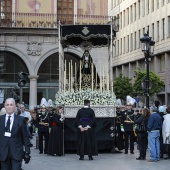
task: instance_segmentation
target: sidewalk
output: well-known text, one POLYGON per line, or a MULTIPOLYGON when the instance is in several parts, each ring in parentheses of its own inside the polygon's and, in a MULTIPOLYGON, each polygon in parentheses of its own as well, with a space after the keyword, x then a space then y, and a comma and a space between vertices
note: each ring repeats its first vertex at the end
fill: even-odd
MULTIPOLYGON (((35 148, 35 135, 34 138, 33 142, 34 146, 31 149, 31 160, 29 164, 23 165, 24 170, 55 170, 59 169, 64 170, 168 170, 170 167, 170 160, 163 160, 163 159, 158 162, 153 162, 149 163, 149 162, 143 160, 143 161, 136 160, 136 157, 140 156, 139 155, 139 153, 137 149, 135 150, 135 154, 129 154, 125 155, 124 153, 114 153, 116 154, 108 153, 104 153, 100 154, 100 152, 98 156, 95 156, 93 161, 89 161, 87 155, 83 161, 78 160, 79 156, 75 154, 67 154, 66 152, 65 156, 57 157, 59 156, 51 156, 43 154, 39 154, 39 150, 35 148)), ((149 159, 149 151, 147 151, 147 159, 149 159)), ((135 147, 136 149, 136 144, 135 147)))

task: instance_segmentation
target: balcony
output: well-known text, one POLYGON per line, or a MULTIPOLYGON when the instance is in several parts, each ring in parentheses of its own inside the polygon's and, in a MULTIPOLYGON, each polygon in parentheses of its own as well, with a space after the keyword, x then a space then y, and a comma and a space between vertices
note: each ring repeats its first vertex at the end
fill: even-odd
POLYGON ((114 26, 117 21, 116 20, 116 19, 110 16, 88 15, 61 15, 53 14, 35 13, 1 13, 0 18, 0 27, 4 27, 23 28, 47 28, 51 29, 59 27, 58 26, 59 20, 62 25, 66 25, 89 24, 108 24, 109 22, 113 23, 114 26))

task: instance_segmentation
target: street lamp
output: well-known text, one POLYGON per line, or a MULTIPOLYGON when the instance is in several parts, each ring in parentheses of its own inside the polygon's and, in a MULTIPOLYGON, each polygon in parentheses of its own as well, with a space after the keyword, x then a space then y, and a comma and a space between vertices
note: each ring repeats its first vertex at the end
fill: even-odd
POLYGON ((154 49, 155 41, 152 40, 152 37, 149 37, 149 32, 148 32, 144 34, 144 37, 140 38, 141 43, 141 47, 142 51, 143 52, 145 56, 146 72, 146 77, 145 81, 146 87, 145 85, 146 89, 145 87, 146 104, 146 107, 149 108, 149 63, 150 59, 153 54, 154 49))

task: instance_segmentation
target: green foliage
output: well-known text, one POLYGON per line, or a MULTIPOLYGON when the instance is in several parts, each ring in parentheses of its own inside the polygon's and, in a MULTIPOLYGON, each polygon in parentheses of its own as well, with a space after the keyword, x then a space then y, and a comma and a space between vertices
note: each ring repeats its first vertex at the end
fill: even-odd
POLYGON ((120 99, 126 100, 126 96, 129 95, 131 95, 133 90, 133 87, 130 81, 131 81, 131 79, 127 77, 123 76, 122 72, 119 76, 114 79, 113 85, 113 89, 117 99, 119 98, 120 99))
MULTIPOLYGON (((143 81, 143 83, 145 83, 146 75, 146 71, 141 71, 140 68, 138 68, 134 71, 135 73, 135 81, 133 85, 133 95, 142 95, 144 94, 144 90, 143 90, 141 85, 143 81)), ((160 92, 161 92, 161 91, 164 86, 164 82, 160 80, 160 77, 153 72, 151 71, 149 74, 150 85, 150 89, 149 92, 150 96, 153 96, 156 92, 156 94, 160 92)))

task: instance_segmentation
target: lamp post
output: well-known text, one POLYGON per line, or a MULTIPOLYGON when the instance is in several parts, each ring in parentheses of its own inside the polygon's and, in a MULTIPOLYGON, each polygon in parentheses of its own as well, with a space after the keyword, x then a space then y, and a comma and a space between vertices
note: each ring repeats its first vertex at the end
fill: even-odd
POLYGON ((152 40, 152 37, 149 37, 149 32, 148 32, 144 34, 144 37, 140 38, 141 43, 141 47, 142 51, 143 52, 145 57, 146 71, 145 87, 145 89, 146 103, 146 107, 149 108, 149 87, 150 89, 149 84, 150 84, 149 81, 150 83, 149 76, 149 65, 150 59, 153 53, 154 49, 155 41, 152 40))

